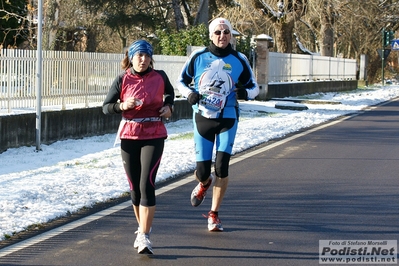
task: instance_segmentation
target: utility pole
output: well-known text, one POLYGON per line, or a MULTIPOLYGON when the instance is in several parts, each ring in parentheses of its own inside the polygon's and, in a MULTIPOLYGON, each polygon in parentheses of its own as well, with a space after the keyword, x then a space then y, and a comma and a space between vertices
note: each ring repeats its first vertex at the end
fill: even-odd
POLYGON ((38 0, 38 19, 37 42, 37 51, 36 74, 36 152, 41 151, 41 114, 42 94, 42 26, 43 16, 42 12, 43 8, 43 0, 38 0))

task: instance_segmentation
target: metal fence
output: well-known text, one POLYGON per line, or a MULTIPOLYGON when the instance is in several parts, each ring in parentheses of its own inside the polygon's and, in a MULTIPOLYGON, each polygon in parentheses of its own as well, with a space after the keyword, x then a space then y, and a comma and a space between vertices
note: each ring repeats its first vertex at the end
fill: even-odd
MULTIPOLYGON (((70 106, 77 105, 87 107, 96 106, 103 101, 114 79, 121 71, 120 63, 123 58, 123 54, 88 53, 59 51, 42 51, 43 68, 42 75, 42 90, 41 101, 43 107, 53 107, 59 109, 65 109, 70 106)), ((4 49, 0 51, 0 112, 12 113, 14 109, 31 109, 36 107, 36 51, 32 50, 4 49)), ((268 82, 277 82, 307 80, 356 79, 356 60, 315 56, 291 54, 269 53, 268 72, 268 82)), ((172 84, 174 84, 187 58, 183 56, 172 56, 154 55, 155 68, 165 70, 172 84)))
MULTIPOLYGON (((120 65, 124 55, 120 54, 89 53, 58 51, 43 51, 42 56, 43 67, 42 76, 42 106, 52 107, 54 106, 65 110, 67 106, 80 105, 88 108, 92 104, 97 105, 103 101, 113 81, 122 70, 120 65)), ((12 109, 35 108, 36 102, 36 51, 30 50, 6 49, 8 50, 0 50, 1 55, 0 60, 0 110, 12 113, 12 109)), ((155 67, 158 69, 164 69, 168 76, 173 84, 187 58, 179 56, 168 56, 154 55, 155 67)))
POLYGON ((355 59, 349 59, 312 55, 290 54, 277 53, 271 52, 269 55, 268 78, 268 82, 281 82, 304 81, 329 80, 356 80, 357 63, 355 59))

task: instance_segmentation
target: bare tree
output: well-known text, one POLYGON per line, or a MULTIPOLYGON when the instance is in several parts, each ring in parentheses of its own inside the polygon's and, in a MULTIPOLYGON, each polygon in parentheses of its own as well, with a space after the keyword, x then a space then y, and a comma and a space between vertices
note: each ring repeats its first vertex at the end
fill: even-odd
MULTIPOLYGON (((152 1, 136 0, 71 0, 67 1, 53 0, 45 0, 45 18, 44 37, 45 45, 48 49, 111 52, 118 52, 132 40, 149 36, 157 29, 184 29, 194 25, 200 14, 207 15, 209 19, 201 19, 205 25, 214 17, 223 16, 230 20, 234 28, 244 34, 250 31, 252 35, 265 33, 273 37, 276 45, 274 51, 288 53, 295 52, 299 53, 298 42, 303 44, 302 51, 319 52, 324 55, 359 59, 360 54, 366 54, 370 59, 368 72, 371 82, 378 78, 381 68, 381 59, 376 51, 382 49, 382 29, 398 31, 399 13, 399 0, 371 0, 353 1, 331 0, 253 0, 249 1, 211 0, 156 0, 152 1), (205 3, 205 7, 201 10, 200 3, 205 3), (82 1, 89 4, 82 6, 82 1), (258 12, 253 12, 254 6, 258 12)), ((1 30, 0 35, 3 45, 14 47, 35 47, 35 17, 37 10, 33 0, 12 0, 13 9, 7 8, 11 1, 2 1, 0 7, 1 30)), ((390 67, 394 66, 396 53, 391 53, 388 62, 390 67)))
POLYGON ((276 44, 278 52, 287 53, 291 53, 293 50, 293 30, 295 26, 295 23, 301 19, 301 17, 305 15, 307 6, 307 0, 289 0, 284 2, 283 0, 278 0, 268 1, 274 3, 274 5, 269 4, 262 0, 251 0, 254 7, 261 11, 265 17, 267 17, 269 22, 272 23, 275 29, 275 36, 274 40, 276 44))
POLYGON ((369 81, 373 82, 379 78, 381 69, 381 59, 376 51, 382 48, 382 33, 383 29, 397 31, 398 27, 399 2, 388 0, 383 1, 363 0, 362 2, 350 1, 346 4, 339 7, 339 19, 335 25, 337 54, 342 54, 344 57, 359 58, 360 54, 367 54, 370 61, 368 71, 369 81))
POLYGON ((0 1, 0 48, 21 48, 19 47, 27 48, 31 48, 34 41, 33 13, 35 8, 31 3, 23 0, 17 0, 13 1, 0 1))

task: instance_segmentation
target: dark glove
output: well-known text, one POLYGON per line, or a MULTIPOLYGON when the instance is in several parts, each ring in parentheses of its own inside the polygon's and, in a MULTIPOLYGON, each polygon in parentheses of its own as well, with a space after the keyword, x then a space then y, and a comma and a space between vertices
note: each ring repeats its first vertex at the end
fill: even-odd
POLYGON ((200 99, 200 94, 197 92, 193 92, 189 94, 187 98, 188 102, 192 105, 194 105, 198 103, 200 99))
POLYGON ((240 100, 247 100, 248 98, 248 93, 246 89, 244 88, 237 88, 234 90, 236 93, 237 99, 240 100))

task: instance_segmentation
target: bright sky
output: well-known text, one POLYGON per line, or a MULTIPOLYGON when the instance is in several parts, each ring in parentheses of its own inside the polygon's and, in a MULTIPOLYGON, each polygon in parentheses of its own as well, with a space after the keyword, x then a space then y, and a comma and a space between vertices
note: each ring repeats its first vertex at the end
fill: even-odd
MULTIPOLYGON (((5 236, 25 230, 30 225, 44 223, 53 219, 106 200, 118 197, 129 189, 121 161, 120 147, 113 147, 117 129, 115 128, 116 133, 76 140, 59 141, 50 145, 41 145, 42 151, 35 153, 35 147, 24 147, 10 149, 0 154, 0 241, 5 239, 5 236)), ((303 111, 280 110, 275 108, 276 101, 259 102, 255 101, 240 103, 241 115, 237 136, 233 151, 237 153, 259 144, 335 118, 342 115, 359 111, 363 108, 383 102, 399 96, 399 85, 391 85, 383 88, 377 87, 358 90, 348 93, 324 93, 309 95, 305 98, 342 102, 339 104, 305 104, 310 109, 303 111)), ((166 141, 164 154, 157 177, 157 182, 172 178, 184 172, 193 171, 195 166, 194 147, 192 136, 192 120, 181 120, 167 124, 169 137, 166 141)), ((284 101, 278 104, 293 105, 284 101)))

